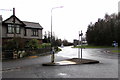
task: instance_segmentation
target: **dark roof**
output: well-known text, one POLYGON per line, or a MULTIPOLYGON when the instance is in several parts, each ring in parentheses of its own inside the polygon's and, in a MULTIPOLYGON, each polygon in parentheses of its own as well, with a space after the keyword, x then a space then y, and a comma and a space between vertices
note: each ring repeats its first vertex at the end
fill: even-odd
POLYGON ((41 25, 38 23, 32 22, 22 21, 26 26, 24 27, 29 28, 34 28, 43 29, 41 25))
MULTIPOLYGON (((41 25, 38 23, 25 21, 22 21, 14 15, 11 16, 2 22, 5 23, 6 23, 6 21, 10 21, 8 20, 14 17, 15 17, 15 19, 19 21, 23 26, 24 24, 24 27, 28 28, 32 28, 43 29, 41 25)), ((7 22, 9 23, 11 22, 7 22)), ((12 21, 12 23, 13 23, 13 22, 12 21)))
POLYGON ((18 18, 14 15, 11 16, 2 22, 4 23, 10 19, 14 17, 16 18, 14 19, 17 19, 21 24, 25 26, 25 24, 18 18))

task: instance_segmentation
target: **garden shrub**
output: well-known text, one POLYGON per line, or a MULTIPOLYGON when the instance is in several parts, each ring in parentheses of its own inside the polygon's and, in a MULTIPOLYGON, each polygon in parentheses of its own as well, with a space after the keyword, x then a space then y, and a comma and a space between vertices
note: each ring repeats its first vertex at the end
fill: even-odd
POLYGON ((33 49, 38 49, 39 47, 39 43, 37 39, 31 39, 26 45, 28 48, 33 49))

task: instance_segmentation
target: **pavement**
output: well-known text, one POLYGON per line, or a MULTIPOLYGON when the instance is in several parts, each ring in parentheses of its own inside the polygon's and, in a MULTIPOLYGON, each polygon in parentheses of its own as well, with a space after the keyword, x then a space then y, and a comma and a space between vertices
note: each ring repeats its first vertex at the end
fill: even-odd
POLYGON ((95 60, 86 59, 78 58, 71 58, 73 59, 68 59, 56 62, 43 63, 42 65, 45 66, 64 66, 73 65, 86 64, 92 64, 99 63, 99 61, 95 60))
MULTIPOLYGON (((59 66, 43 66, 42 64, 46 63, 50 63, 51 61, 51 57, 50 55, 44 56, 37 56, 20 59, 15 60, 7 61, 2 62, 2 77, 5 78, 118 78, 118 54, 116 53, 106 53, 106 51, 112 50, 110 49, 84 49, 83 52, 83 59, 87 59, 100 61, 100 63, 96 64, 87 64, 77 65, 59 66)), ((74 49, 70 47, 64 47, 60 53, 59 51, 56 55, 55 53, 55 62, 61 62, 59 61, 69 60, 73 58, 77 58, 78 56, 78 49, 74 49)))

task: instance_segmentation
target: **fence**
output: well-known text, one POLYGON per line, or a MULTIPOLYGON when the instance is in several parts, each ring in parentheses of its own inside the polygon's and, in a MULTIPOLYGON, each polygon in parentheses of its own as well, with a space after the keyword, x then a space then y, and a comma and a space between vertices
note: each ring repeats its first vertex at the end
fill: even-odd
POLYGON ((13 50, 6 50, 2 51, 2 59, 12 59, 13 57, 13 50))
MULTIPOLYGON (((26 57, 27 56, 38 54, 42 55, 43 54, 51 51, 51 48, 49 46, 48 48, 44 48, 36 49, 26 49, 22 50, 26 52, 24 53, 27 53, 26 57)), ((14 50, 3 50, 2 53, 2 59, 13 59, 15 54, 14 55, 14 50)), ((17 54, 18 58, 20 57, 19 53, 18 56, 17 54)), ((19 49, 19 51, 20 51, 20 50, 19 49)))
POLYGON ((26 52, 30 55, 38 54, 42 54, 48 52, 52 51, 51 50, 51 48, 42 48, 38 49, 25 49, 26 52))

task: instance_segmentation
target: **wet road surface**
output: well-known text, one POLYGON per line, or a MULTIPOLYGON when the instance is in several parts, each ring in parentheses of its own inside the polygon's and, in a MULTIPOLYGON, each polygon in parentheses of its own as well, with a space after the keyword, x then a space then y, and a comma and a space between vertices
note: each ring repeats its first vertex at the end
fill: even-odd
MULTIPOLYGON (((51 56, 44 56, 33 58, 27 58, 15 60, 3 62, 2 66, 3 70, 2 77, 5 78, 118 78, 118 54, 116 53, 114 54, 109 52, 110 49, 89 49, 85 48, 87 49, 83 49, 83 58, 97 60, 101 62, 97 64, 86 64, 78 65, 60 66, 42 66, 42 63, 50 62, 51 60, 51 56)), ((58 61, 71 58, 75 58, 78 57, 78 49, 69 47, 64 47, 61 52, 58 53, 54 56, 56 56, 55 61, 58 61)))

